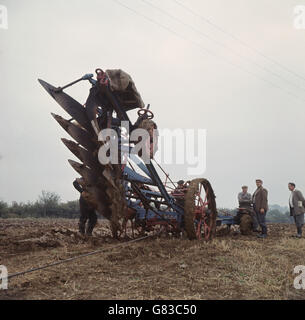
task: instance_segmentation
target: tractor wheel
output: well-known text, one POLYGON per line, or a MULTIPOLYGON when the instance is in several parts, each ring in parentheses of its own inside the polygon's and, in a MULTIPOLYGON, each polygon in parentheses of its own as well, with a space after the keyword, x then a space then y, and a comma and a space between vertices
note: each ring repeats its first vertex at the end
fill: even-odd
POLYGON ((215 197, 214 192, 208 180, 201 178, 195 179, 190 182, 185 198, 184 223, 184 227, 186 232, 189 239, 201 239, 201 234, 204 230, 204 236, 205 240, 210 240, 214 235, 216 231, 216 219, 217 215, 215 197))
POLYGON ((252 232, 252 228, 253 224, 252 221, 252 217, 248 214, 244 214, 241 216, 240 223, 240 231, 242 235, 250 235, 252 232))

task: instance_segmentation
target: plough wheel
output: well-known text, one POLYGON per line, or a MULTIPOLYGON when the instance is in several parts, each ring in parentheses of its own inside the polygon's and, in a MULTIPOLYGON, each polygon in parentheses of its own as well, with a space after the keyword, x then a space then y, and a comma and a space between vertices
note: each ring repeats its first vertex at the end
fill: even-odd
POLYGON ((208 180, 201 178, 195 179, 190 182, 185 198, 184 223, 184 227, 186 232, 189 239, 201 239, 202 230, 203 231, 205 240, 210 240, 214 236, 216 229, 216 221, 217 213, 216 208, 215 195, 213 190, 208 180))

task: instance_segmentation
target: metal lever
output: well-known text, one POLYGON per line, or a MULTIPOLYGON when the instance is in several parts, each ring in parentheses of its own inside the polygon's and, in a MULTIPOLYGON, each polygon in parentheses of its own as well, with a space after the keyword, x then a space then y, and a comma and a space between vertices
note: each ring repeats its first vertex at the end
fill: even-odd
POLYGON ((84 80, 88 80, 90 83, 94 85, 96 82, 97 81, 91 78, 93 78, 93 74, 85 74, 84 76, 66 85, 62 87, 59 87, 53 90, 56 92, 60 92, 69 87, 79 82, 84 80))

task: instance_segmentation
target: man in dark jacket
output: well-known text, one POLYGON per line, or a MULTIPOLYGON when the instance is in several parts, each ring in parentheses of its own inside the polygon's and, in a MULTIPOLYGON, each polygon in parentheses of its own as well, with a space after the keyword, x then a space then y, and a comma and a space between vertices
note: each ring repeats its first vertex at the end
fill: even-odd
POLYGON ((80 208, 79 231, 82 235, 86 235, 91 236, 94 228, 97 222, 97 217, 94 206, 91 202, 86 199, 86 193, 87 193, 84 187, 84 182, 82 178, 80 179, 75 179, 73 183, 73 185, 77 191, 79 191, 81 195, 80 196, 79 202, 80 208), (86 223, 88 219, 87 228, 86 227, 86 223))
POLYGON ((302 228, 304 224, 305 203, 305 200, 301 192, 294 187, 296 187, 294 183, 290 182, 288 185, 288 189, 292 192, 289 199, 290 215, 294 217, 295 222, 297 229, 297 233, 296 237, 301 239, 302 235, 302 228))
POLYGON ((266 215, 266 214, 268 210, 268 191, 264 188, 263 187, 263 182, 261 179, 257 179, 256 182, 257 188, 252 197, 253 207, 254 210, 257 217, 258 222, 261 228, 262 232, 258 237, 261 238, 266 238, 267 236, 266 215))

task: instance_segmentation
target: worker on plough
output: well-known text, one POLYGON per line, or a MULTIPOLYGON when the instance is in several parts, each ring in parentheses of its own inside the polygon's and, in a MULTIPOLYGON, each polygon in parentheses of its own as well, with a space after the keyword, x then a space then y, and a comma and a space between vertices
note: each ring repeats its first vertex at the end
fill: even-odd
POLYGON ((92 233, 95 226, 97 222, 97 215, 95 211, 96 207, 95 203, 94 202, 91 198, 90 194, 86 191, 85 186, 83 179, 84 178, 78 178, 74 180, 73 185, 77 191, 79 191, 81 195, 79 201, 80 211, 79 228, 79 232, 83 235, 92 236, 92 233), (87 224, 87 229, 86 226, 86 222, 87 224))
POLYGON ((183 207, 184 207, 184 205, 185 199, 184 201, 186 190, 187 192, 187 182, 186 184, 184 180, 180 180, 177 182, 177 186, 173 192, 171 193, 176 200, 179 205, 183 207))

